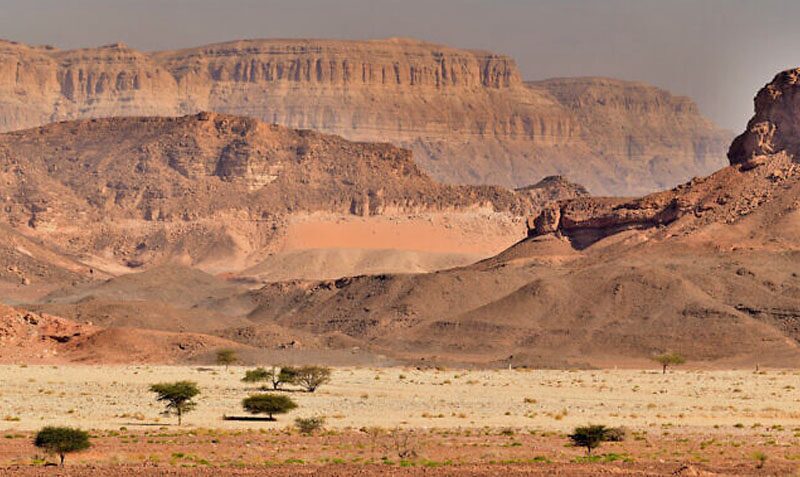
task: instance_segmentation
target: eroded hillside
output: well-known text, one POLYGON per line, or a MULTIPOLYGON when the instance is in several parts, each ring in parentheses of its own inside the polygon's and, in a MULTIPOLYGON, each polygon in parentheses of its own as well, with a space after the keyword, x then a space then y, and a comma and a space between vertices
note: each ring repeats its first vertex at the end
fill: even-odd
POLYGON ((8 261, 2 276, 13 283, 46 285, 118 275, 164 263, 181 264, 217 272, 243 272, 253 279, 326 278, 369 272, 419 272, 461 265, 492 255, 524 236, 523 218, 550 200, 585 195, 585 190, 557 177, 518 192, 491 186, 453 186, 436 183, 413 162, 411 152, 388 144, 354 143, 335 136, 265 124, 255 119, 208 113, 177 118, 115 118, 72 121, 0 135, 0 180, 3 184, 1 217, 11 238, 1 250, 8 261), (50 263, 48 270, 36 270, 32 259, 50 263))

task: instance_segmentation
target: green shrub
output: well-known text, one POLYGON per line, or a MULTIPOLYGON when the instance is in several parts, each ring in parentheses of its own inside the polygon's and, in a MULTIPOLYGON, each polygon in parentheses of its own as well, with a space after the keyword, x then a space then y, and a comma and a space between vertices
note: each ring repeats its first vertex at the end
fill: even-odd
POLYGON ((242 404, 245 410, 250 413, 255 415, 260 414, 267 414, 270 420, 274 420, 274 414, 282 414, 297 408, 297 404, 287 396, 276 394, 256 394, 242 400, 242 404))
POLYGON ((605 441, 614 442, 620 442, 624 441, 627 435, 627 429, 623 427, 612 427, 606 429, 605 441))
POLYGON ((587 450, 587 455, 591 455, 592 449, 599 447, 602 442, 609 440, 608 437, 609 428, 603 425, 589 425, 575 428, 572 434, 568 436, 574 445, 580 447, 585 447, 587 450))
POLYGON ((90 448, 89 433, 76 428, 47 426, 40 430, 36 435, 34 441, 34 445, 39 448, 45 449, 49 453, 57 454, 60 458, 60 466, 64 466, 66 454, 83 450, 90 448))
POLYGON ((227 368, 238 360, 235 350, 226 348, 222 349, 216 351, 216 364, 224 366, 227 368))
POLYGON ((753 458, 757 461, 756 468, 761 469, 764 465, 768 458, 768 457, 765 453, 760 451, 757 451, 753 453, 753 458))
POLYGON ((324 417, 318 416, 317 417, 301 418, 299 417, 295 419, 295 425, 298 429, 300 433, 308 435, 312 434, 314 432, 323 428, 325 420, 324 417))
POLYGON ((278 367, 274 366, 268 370, 262 367, 247 371, 242 381, 250 383, 264 382, 269 381, 274 390, 279 390, 283 384, 293 384, 296 382, 297 368, 291 367, 278 367))
POLYGON ((255 369, 246 371, 243 379, 242 377, 242 381, 248 383, 255 383, 269 380, 272 376, 272 372, 265 369, 265 368, 260 367, 255 369))
POLYGON ((662 365, 662 374, 665 374, 668 366, 673 365, 680 365, 685 363, 686 361, 685 357, 677 353, 667 352, 655 356, 651 359, 656 362, 662 365))

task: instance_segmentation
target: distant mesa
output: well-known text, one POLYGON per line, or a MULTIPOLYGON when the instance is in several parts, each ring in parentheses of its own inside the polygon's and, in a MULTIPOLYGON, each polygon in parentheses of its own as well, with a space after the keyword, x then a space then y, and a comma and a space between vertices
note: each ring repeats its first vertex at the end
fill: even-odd
POLYGON ((600 78, 569 78, 524 83, 513 58, 489 52, 465 50, 405 38, 365 41, 302 40, 242 40, 174 51, 144 53, 119 44, 68 51, 41 48, 0 41, 0 130, 19 130, 61 120, 113 116, 178 116, 206 110, 249 117, 294 128, 319 130, 359 141, 385 141, 413 150, 415 160, 432 178, 449 183, 482 184, 521 187, 551 175, 564 175, 601 195, 635 195, 666 188, 721 167, 730 135, 702 117, 690 100, 644 84, 600 78))

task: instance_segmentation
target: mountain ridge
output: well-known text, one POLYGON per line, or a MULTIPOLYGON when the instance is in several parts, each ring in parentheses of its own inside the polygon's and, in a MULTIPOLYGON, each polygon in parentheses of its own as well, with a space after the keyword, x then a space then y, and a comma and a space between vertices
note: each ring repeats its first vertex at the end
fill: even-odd
MULTIPOLYGON (((206 111, 248 116, 294 128, 319 130, 359 141, 387 141, 414 151, 415 161, 435 179, 449 183, 490 184, 519 188, 550 175, 564 175, 596 193, 634 195, 670 186, 721 167, 728 136, 690 108, 674 115, 695 128, 674 127, 665 121, 662 141, 650 131, 636 132, 631 111, 611 114, 632 124, 620 135, 612 122, 599 133, 586 126, 592 124, 538 83, 524 83, 512 57, 407 40, 247 40, 170 51, 143 53, 121 45, 75 50, 32 48, 16 43, 0 43, 0 130, 20 129, 67 119, 119 116, 177 116, 206 111), (637 152, 633 155, 617 154, 631 147, 637 152), (613 141, 603 138, 613 132, 613 141)), ((673 101, 665 95, 660 101, 673 101)))

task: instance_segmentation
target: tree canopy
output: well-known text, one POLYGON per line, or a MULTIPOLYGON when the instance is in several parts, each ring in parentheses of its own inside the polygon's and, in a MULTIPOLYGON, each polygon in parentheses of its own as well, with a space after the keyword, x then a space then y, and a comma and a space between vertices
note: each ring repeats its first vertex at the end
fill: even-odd
POLYGON ((274 419, 274 414, 283 414, 298 407, 296 403, 287 396, 279 394, 258 394, 252 395, 242 401, 242 405, 246 411, 254 415, 261 414, 267 414, 269 419, 274 419))
POLYGON ((182 421, 182 415, 192 410, 196 407, 196 403, 192 399, 201 393, 196 383, 191 381, 179 381, 171 383, 162 383, 151 385, 150 391, 157 394, 157 401, 166 402, 165 414, 175 414, 178 418, 178 424, 181 425, 182 421))
POLYGON ((64 467, 65 457, 66 454, 87 449, 91 446, 88 433, 77 428, 48 426, 41 429, 36 435, 34 441, 34 445, 39 448, 45 449, 47 452, 59 455, 60 459, 60 465, 64 467))
POLYGON ((662 373, 665 374, 668 366, 673 365, 679 365, 683 364, 687 361, 684 356, 680 354, 671 352, 667 352, 656 355, 652 358, 654 361, 662 365, 662 373))

